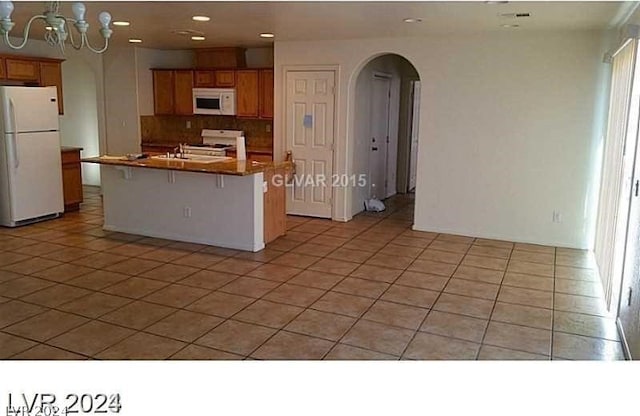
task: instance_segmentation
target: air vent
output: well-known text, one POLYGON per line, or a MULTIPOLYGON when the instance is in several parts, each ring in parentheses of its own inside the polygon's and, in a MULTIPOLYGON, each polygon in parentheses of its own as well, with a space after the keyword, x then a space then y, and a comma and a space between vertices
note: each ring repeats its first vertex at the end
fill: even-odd
POLYGON ((197 36, 203 36, 204 34, 203 32, 190 29, 176 29, 171 31, 171 33, 177 35, 186 37, 197 36))
POLYGON ((499 13, 498 16, 505 19, 513 19, 530 17, 531 16, 530 13, 499 13))

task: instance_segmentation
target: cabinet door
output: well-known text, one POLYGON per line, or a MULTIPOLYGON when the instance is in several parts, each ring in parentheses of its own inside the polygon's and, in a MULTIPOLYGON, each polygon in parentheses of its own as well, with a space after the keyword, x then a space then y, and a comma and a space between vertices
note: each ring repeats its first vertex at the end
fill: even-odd
POLYGON ((62 80, 61 63, 57 62, 40 62, 40 86, 54 86, 57 88, 58 104, 59 114, 64 114, 63 97, 62 80))
POLYGON ((209 71, 196 70, 194 73, 194 86, 200 88, 205 87, 214 87, 216 79, 214 71, 209 71))
POLYGON ((260 82, 259 84, 260 98, 259 102, 260 106, 260 118, 271 119, 273 118, 274 84, 274 75, 273 70, 260 70, 260 82))
POLYGON ((0 58, 0 79, 6 79, 6 63, 4 58, 0 58))
POLYGON ((6 61, 7 79, 13 80, 28 81, 39 82, 40 78, 39 73, 39 62, 37 61, 26 60, 7 58, 6 61))
POLYGON ((235 71, 231 70, 219 70, 215 72, 215 86, 218 87, 230 88, 235 86, 235 71))
POLYGON ((238 70, 236 73, 236 86, 237 116, 240 117, 246 117, 257 118, 259 114, 258 74, 258 70, 238 70))
POLYGON ((154 113, 157 115, 166 115, 174 113, 174 75, 173 71, 153 71, 154 108, 154 113))
POLYGON ((174 113, 180 115, 193 115, 193 95, 192 91, 193 87, 193 71, 189 70, 177 70, 174 75, 174 83, 175 87, 174 92, 174 113))

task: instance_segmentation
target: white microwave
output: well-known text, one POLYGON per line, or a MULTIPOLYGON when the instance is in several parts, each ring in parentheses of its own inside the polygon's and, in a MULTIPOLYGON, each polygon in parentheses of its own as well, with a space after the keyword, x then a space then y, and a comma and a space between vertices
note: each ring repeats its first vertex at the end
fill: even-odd
POLYGON ((235 89, 201 88, 193 88, 193 114, 216 115, 236 115, 235 89))

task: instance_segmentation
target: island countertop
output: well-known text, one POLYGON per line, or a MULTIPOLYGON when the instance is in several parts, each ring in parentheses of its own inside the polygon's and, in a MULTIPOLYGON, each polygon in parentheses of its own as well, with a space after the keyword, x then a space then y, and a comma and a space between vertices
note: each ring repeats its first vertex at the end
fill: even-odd
POLYGON ((288 170, 294 167, 293 162, 288 161, 280 162, 259 162, 247 160, 245 161, 234 159, 227 161, 208 163, 201 163, 182 160, 171 159, 167 160, 150 158, 146 158, 134 160, 129 160, 124 156, 99 156, 101 157, 84 158, 81 162, 106 165, 158 169, 201 173, 243 176, 255 174, 275 169, 284 168, 288 170))

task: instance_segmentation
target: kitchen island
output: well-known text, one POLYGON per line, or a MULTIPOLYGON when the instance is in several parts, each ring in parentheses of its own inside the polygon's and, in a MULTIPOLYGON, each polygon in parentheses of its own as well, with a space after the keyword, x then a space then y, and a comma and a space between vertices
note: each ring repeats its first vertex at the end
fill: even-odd
POLYGON ((267 242, 286 232, 285 193, 283 179, 293 168, 292 162, 264 163, 233 159, 211 163, 177 159, 147 158, 129 161, 126 157, 103 156, 81 160, 85 162, 100 164, 104 211, 104 229, 107 230, 250 251, 261 251, 267 242))

